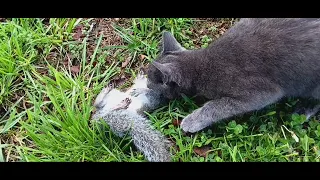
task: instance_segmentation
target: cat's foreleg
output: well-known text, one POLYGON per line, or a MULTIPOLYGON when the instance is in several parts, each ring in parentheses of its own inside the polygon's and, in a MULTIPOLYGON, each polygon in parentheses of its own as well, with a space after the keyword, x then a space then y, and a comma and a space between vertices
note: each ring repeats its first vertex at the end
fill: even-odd
POLYGON ((265 91, 261 90, 257 91, 248 91, 244 92, 240 95, 235 97, 225 97, 207 102, 204 106, 196 110, 184 118, 181 124, 181 127, 185 133, 186 132, 194 133, 203 129, 218 121, 229 118, 233 116, 238 115, 249 112, 254 110, 258 110, 270 104, 275 102, 283 97, 283 92, 279 89, 269 89, 265 91))

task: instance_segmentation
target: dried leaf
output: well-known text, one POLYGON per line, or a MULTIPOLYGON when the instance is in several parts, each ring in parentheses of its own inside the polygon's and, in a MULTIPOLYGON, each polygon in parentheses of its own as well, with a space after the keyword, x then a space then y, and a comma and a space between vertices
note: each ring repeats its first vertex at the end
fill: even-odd
POLYGON ((172 122, 174 126, 179 126, 181 124, 181 120, 176 119, 175 118, 172 122))
POLYGON ((50 101, 50 98, 46 96, 44 96, 43 99, 43 101, 50 101))
POLYGON ((131 59, 131 57, 129 57, 127 58, 126 59, 123 63, 122 61, 122 68, 126 67, 129 63, 131 59))
POLYGON ((206 146, 205 146, 198 148, 194 148, 194 152, 198 155, 202 157, 206 157, 207 156, 207 152, 212 149, 210 148, 212 147, 206 146))
POLYGON ((78 33, 78 32, 74 34, 73 37, 75 40, 79 40, 81 38, 82 34, 83 33, 78 33))
POLYGON ((67 66, 69 63, 69 61, 67 60, 65 60, 61 63, 65 66, 67 66))
POLYGON ((80 71, 80 67, 78 64, 77 66, 73 66, 70 68, 71 72, 75 73, 79 73, 80 71))
POLYGON ((69 65, 70 60, 71 62, 72 56, 70 53, 67 53, 62 63, 62 64, 66 66, 69 65))
POLYGON ((48 69, 38 69, 38 72, 42 75, 47 75, 48 73, 48 69))
POLYGON ((49 59, 55 59, 57 57, 58 53, 56 52, 50 52, 47 56, 46 58, 49 59))
POLYGON ((24 99, 22 99, 23 103, 22 101, 23 105, 23 107, 26 109, 28 109, 32 107, 32 104, 28 102, 24 99))
POLYGON ((82 32, 83 26, 82 25, 78 25, 75 30, 75 35, 74 33, 73 37, 75 40, 79 40, 82 36, 84 36, 82 32))
POLYGON ((139 57, 141 61, 145 59, 146 57, 146 56, 142 54, 141 53, 139 57))

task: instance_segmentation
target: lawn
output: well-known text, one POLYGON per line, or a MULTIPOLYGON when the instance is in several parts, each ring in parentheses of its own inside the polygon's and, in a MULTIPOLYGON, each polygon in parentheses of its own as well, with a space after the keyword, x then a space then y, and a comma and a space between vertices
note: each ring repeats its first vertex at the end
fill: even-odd
MULTIPOLYGON (((9 162, 19 161, 36 162, 63 162, 67 161, 80 162, 84 161, 115 162, 146 162, 143 154, 136 150, 129 136, 121 138, 112 133, 107 125, 100 126, 89 120, 94 109, 92 104, 98 93, 110 82, 114 82, 120 90, 129 87, 139 68, 144 67, 157 56, 162 30, 170 31, 185 48, 192 49, 205 47, 220 36, 238 20, 236 19, 197 19, 177 18, 167 19, 161 18, 127 19, 116 18, 112 19, 54 19, 0 19, 0 161, 9 162)), ((198 133, 190 135, 183 134, 179 124, 184 117, 201 105, 192 97, 184 97, 173 101, 167 105, 147 114, 155 128, 160 131, 176 145, 172 150, 173 154, 172 159, 178 162, 294 162, 318 162, 320 155, 320 123, 315 116, 305 123, 305 116, 292 113, 295 107, 306 100, 289 98, 258 111, 249 113, 226 120, 198 133)))

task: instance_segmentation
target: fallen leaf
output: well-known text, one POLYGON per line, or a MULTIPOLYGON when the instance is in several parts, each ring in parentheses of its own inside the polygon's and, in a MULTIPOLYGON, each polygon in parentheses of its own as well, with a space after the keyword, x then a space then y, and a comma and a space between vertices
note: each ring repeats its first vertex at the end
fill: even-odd
POLYGON ((22 99, 23 103, 22 101, 24 109, 28 109, 32 107, 32 104, 27 101, 24 99, 22 99))
POLYGON ((75 28, 76 31, 82 31, 84 27, 84 26, 80 24, 81 25, 77 25, 75 28))
POLYGON ((74 34, 73 37, 75 40, 79 40, 81 38, 82 34, 77 32, 77 33, 74 34))
POLYGON ((50 101, 50 98, 46 96, 44 96, 43 99, 43 101, 50 101))
POLYGON ((72 55, 69 53, 67 53, 65 57, 63 62, 61 63, 66 66, 67 66, 71 60, 72 59, 72 55))
POLYGON ((212 149, 210 148, 212 147, 206 146, 205 146, 198 148, 194 148, 194 152, 198 155, 202 157, 206 157, 207 156, 207 152, 212 149))
POLYGON ((58 53, 56 52, 50 52, 47 56, 46 58, 49 59, 53 59, 57 57, 58 53))
POLYGON ((71 72, 75 73, 79 73, 80 71, 80 67, 78 64, 77 66, 73 66, 70 68, 71 72))
POLYGON ((145 59, 146 57, 146 56, 142 54, 141 53, 139 57, 141 61, 145 59))
POLYGON ((175 118, 172 122, 174 126, 179 126, 181 124, 181 120, 176 119, 175 118))
POLYGON ((38 72, 42 75, 47 75, 48 74, 48 70, 46 69, 39 69, 38 72))
POLYGON ((123 63, 122 61, 122 68, 126 67, 130 61, 131 59, 131 57, 129 57, 127 58, 126 59, 123 63))
POLYGON ((78 25, 75 30, 75 35, 74 33, 73 37, 75 40, 79 40, 83 35, 82 31, 83 27, 82 25, 78 25))
POLYGON ((61 63, 65 66, 67 66, 69 64, 68 60, 65 60, 61 63))

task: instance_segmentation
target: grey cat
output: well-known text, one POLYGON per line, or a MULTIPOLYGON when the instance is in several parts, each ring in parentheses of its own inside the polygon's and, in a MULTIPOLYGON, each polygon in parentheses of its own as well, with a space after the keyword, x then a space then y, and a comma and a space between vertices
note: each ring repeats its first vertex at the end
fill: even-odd
POLYGON ((151 126, 150 120, 145 117, 144 111, 150 111, 156 109, 164 103, 163 99, 160 94, 152 90, 148 89, 146 83, 147 79, 141 71, 135 80, 133 86, 125 92, 122 92, 114 88, 114 85, 112 84, 102 90, 96 98, 94 105, 97 111, 93 114, 92 119, 95 120, 101 119, 105 120, 115 134, 121 137, 128 133, 132 138, 135 146, 144 154, 148 161, 157 162, 167 162, 171 161, 170 148, 173 144, 165 138, 162 134, 151 126))
MULTIPOLYGON (((182 47, 170 33, 164 32, 163 36, 161 53, 149 67, 148 72, 148 87, 163 94, 168 99, 178 98, 181 93, 191 96, 196 95, 204 97, 208 100, 201 108, 197 109, 183 119, 181 126, 184 131, 193 133, 203 129, 221 120, 252 111, 261 109, 268 105, 276 102, 284 97, 305 97, 320 100, 320 19, 302 19, 298 18, 288 19, 281 18, 273 19, 256 19, 242 19, 238 22, 219 38, 206 48, 188 50, 182 47)), ((319 106, 316 106, 308 116, 309 117, 319 110, 319 106)))

